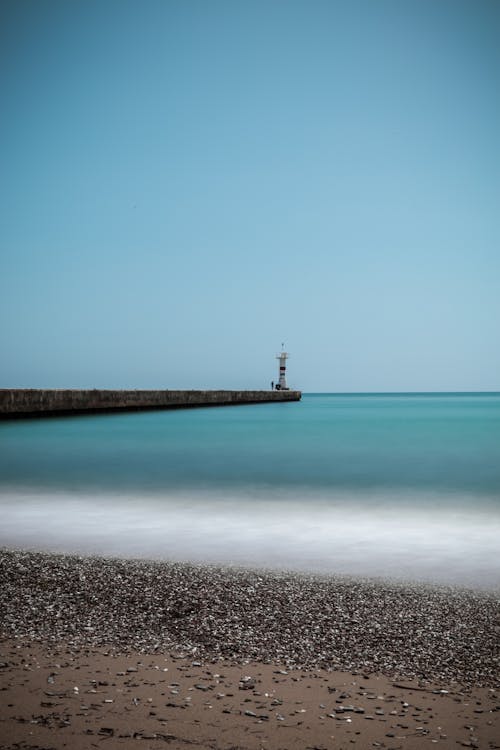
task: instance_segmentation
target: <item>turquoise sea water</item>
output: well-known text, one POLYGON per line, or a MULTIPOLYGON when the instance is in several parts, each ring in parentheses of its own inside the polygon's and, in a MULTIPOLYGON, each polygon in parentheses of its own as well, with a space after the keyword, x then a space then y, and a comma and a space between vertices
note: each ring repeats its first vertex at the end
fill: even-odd
POLYGON ((398 394, 350 395, 318 394, 303 396, 303 402, 8 422, 0 423, 0 545, 187 560, 193 560, 438 581, 496 588, 500 583, 500 394, 398 394))

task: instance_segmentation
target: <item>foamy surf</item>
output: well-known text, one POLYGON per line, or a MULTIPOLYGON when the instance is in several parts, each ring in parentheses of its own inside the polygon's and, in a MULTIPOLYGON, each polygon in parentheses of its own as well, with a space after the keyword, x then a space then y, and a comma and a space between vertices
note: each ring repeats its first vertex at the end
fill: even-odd
POLYGON ((494 509, 494 499, 461 497, 450 508, 450 497, 441 502, 437 494, 409 493, 405 496, 368 493, 293 494, 284 502, 283 494, 268 492, 237 493, 229 491, 224 497, 208 492, 188 492, 139 494, 23 491, 13 489, 0 492, 1 516, 0 545, 63 552, 224 564, 398 579, 497 589, 500 583, 500 558, 497 551, 500 534, 500 513, 494 509))

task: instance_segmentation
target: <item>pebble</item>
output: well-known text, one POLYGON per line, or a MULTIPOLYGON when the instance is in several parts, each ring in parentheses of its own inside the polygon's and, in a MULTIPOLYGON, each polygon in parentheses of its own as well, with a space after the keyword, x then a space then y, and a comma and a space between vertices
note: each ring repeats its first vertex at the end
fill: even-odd
MULTIPOLYGON (((161 650, 178 659, 195 653, 199 664, 209 659, 228 658, 237 661, 273 661, 279 664, 278 674, 286 675, 292 669, 332 668, 347 671, 374 672, 462 686, 493 686, 498 681, 498 667, 493 656, 498 643, 499 601, 495 593, 420 584, 403 584, 342 577, 256 571, 235 568, 137 560, 125 560, 0 550, 0 623, 3 635, 57 643, 65 642, 76 648, 98 648, 131 649, 144 653, 161 650)), ((241 681, 240 688, 249 690, 255 685, 241 681)), ((127 673, 138 672, 138 667, 128 667, 127 673)))

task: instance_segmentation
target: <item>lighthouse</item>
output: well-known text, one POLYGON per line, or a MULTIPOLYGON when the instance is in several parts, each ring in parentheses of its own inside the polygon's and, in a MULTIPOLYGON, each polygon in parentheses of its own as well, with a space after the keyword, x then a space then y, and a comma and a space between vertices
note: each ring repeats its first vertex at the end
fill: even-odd
POLYGON ((275 385, 276 390, 289 390, 286 381, 286 361, 290 354, 284 351, 284 344, 282 344, 282 350, 276 357, 279 361, 279 382, 275 385))

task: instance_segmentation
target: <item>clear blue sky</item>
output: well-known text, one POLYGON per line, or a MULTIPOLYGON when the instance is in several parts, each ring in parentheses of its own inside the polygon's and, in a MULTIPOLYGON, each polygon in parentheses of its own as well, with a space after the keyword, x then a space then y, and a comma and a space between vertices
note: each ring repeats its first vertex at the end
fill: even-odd
POLYGON ((500 3, 495 0, 346 0, 342 2, 263 0, 104 0, 77 2, 4 0, 0 6, 0 317, 0 385, 6 387, 266 387, 276 375, 275 355, 283 340, 291 354, 289 384, 311 391, 450 390, 500 390, 500 3))

